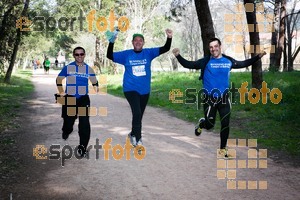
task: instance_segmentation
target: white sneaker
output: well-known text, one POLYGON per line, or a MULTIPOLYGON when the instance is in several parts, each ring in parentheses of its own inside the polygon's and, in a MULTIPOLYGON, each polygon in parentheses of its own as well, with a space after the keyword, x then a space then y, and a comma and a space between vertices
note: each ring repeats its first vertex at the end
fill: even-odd
POLYGON ((137 145, 136 138, 133 134, 132 136, 130 132, 128 135, 128 136, 132 145, 135 147, 137 145))
POLYGON ((142 139, 141 137, 137 143, 137 147, 136 147, 138 151, 138 154, 141 155, 144 150, 145 152, 145 147, 143 145, 142 139))
POLYGON ((140 138, 140 139, 137 143, 137 145, 143 145, 142 138, 140 138))

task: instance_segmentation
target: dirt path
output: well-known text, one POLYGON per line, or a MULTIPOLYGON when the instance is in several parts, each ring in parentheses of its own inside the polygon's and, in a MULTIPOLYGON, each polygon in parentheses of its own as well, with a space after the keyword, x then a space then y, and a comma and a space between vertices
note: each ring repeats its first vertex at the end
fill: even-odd
MULTIPOLYGON (((55 86, 55 75, 45 75, 36 73, 32 79, 36 88, 32 99, 27 102, 27 106, 21 114, 23 118, 18 129, 13 132, 17 137, 18 146, 24 170, 14 184, 8 185, 4 192, 0 195, 0 199, 9 199, 10 194, 13 199, 231 199, 297 199, 300 195, 300 169, 292 167, 284 163, 279 165, 270 159, 247 159, 248 148, 244 147, 235 148, 237 159, 232 159, 227 168, 218 168, 217 163, 222 167, 222 159, 218 159, 216 154, 219 143, 219 136, 210 132, 205 132, 199 137, 194 136, 193 131, 194 125, 171 116, 166 112, 158 108, 147 107, 143 121, 143 139, 146 150, 146 156, 141 160, 137 160, 130 151, 130 160, 125 160, 125 154, 121 160, 115 160, 112 155, 112 150, 109 150, 109 160, 105 160, 103 148, 99 150, 98 160, 94 147, 90 152, 90 157, 79 160, 74 157, 65 161, 62 168, 62 160, 49 160, 49 145, 58 144, 61 148, 68 143, 73 149, 78 144, 77 123, 73 132, 65 143, 61 138, 61 130, 62 121, 60 117, 60 106, 54 103, 53 95, 56 91, 55 86), (32 155, 35 145, 45 145, 48 149, 46 160, 37 160, 32 155), (267 168, 242 168, 243 162, 238 163, 238 159, 252 162, 263 160, 259 166, 264 166, 267 161, 267 168), (217 174, 218 169, 220 175, 227 171, 231 180, 227 186, 228 177, 224 179, 218 179, 217 174), (237 189, 228 189, 235 183, 237 189), (247 189, 254 188, 257 182, 257 189, 247 189), (236 161, 235 168, 231 166, 236 161), (245 182, 246 189, 242 189, 245 182), (236 178, 233 174, 236 169, 236 178)), ((99 116, 91 117, 92 136, 89 144, 94 146, 99 138, 99 144, 103 144, 108 138, 112 138, 111 144, 113 148, 118 144, 124 146, 126 137, 129 131, 131 120, 130 109, 125 99, 115 97, 108 95, 96 95, 91 97, 92 107, 107 107, 107 116, 99 116)))

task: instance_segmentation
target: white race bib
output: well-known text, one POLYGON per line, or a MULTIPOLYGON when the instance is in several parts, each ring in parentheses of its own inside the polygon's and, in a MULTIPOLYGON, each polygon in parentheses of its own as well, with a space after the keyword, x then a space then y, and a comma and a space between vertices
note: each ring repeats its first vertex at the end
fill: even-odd
POLYGON ((140 65, 138 66, 132 66, 132 71, 133 75, 138 76, 145 76, 146 75, 145 66, 146 65, 140 65))

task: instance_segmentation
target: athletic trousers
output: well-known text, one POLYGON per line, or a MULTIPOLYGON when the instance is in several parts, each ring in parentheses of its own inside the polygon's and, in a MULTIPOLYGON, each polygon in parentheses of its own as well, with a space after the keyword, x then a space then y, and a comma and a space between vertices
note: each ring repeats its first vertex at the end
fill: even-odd
POLYGON ((149 98, 149 94, 141 95, 138 92, 134 91, 130 91, 128 92, 124 92, 124 94, 127 100, 130 105, 132 113, 132 126, 131 135, 133 135, 136 137, 136 141, 138 142, 142 136, 141 137, 142 121, 143 115, 149 98))
POLYGON ((200 124, 200 128, 204 128, 208 130, 214 127, 216 118, 216 113, 219 112, 220 119, 221 123, 220 137, 221 141, 220 145, 220 149, 224 149, 226 147, 228 136, 229 138, 229 126, 231 110, 231 104, 227 94, 226 96, 225 94, 222 98, 213 98, 215 97, 206 98, 203 103, 204 113, 205 117, 205 121, 200 124))
POLYGON ((81 96, 80 98, 77 98, 73 96, 67 95, 66 98, 65 105, 62 106, 62 111, 63 125, 62 129, 63 133, 69 135, 73 130, 73 126, 76 119, 79 118, 78 131, 80 139, 79 144, 83 146, 86 150, 90 137, 90 131, 91 133, 89 118, 89 112, 88 112, 90 105, 90 99, 88 95, 81 96), (71 97, 73 100, 76 99, 76 102, 70 103, 71 101, 67 102, 69 101, 66 99, 71 97))

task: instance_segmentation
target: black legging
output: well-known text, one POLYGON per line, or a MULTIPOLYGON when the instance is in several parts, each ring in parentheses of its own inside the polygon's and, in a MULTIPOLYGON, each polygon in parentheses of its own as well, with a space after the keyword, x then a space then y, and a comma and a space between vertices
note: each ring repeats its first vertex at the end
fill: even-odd
POLYGON ((225 96, 221 98, 215 98, 211 97, 211 98, 207 100, 208 99, 203 100, 205 101, 203 105, 204 108, 205 120, 201 125, 200 123, 200 128, 210 129, 214 127, 215 123, 216 115, 217 111, 219 112, 221 124, 220 139, 221 139, 220 148, 222 149, 226 147, 228 136, 229 138, 229 126, 231 110, 231 104, 229 100, 228 96, 225 96))
POLYGON ((149 98, 149 94, 141 95, 138 92, 134 91, 130 91, 128 92, 124 92, 124 94, 127 100, 130 105, 132 113, 132 128, 131 135, 133 135, 136 137, 136 141, 140 141, 139 140, 141 137, 142 119, 147 103, 149 98))
POLYGON ((86 109, 86 114, 85 116, 81 116, 82 114, 78 116, 79 120, 78 127, 78 131, 80 139, 80 140, 79 144, 83 146, 86 149, 90 139, 90 131, 91 133, 89 118, 89 114, 88 110, 90 106, 90 99, 88 95, 83 96, 77 99, 76 100, 76 105, 67 105, 67 98, 73 96, 67 95, 66 98, 65 105, 62 106, 62 111, 63 125, 62 129, 63 133, 64 133, 68 135, 73 131, 73 127, 74 123, 77 118, 79 107, 83 108, 84 106, 86 109), (68 113, 68 108, 72 108, 70 107, 76 108, 76 115, 74 116, 69 116, 68 113))

